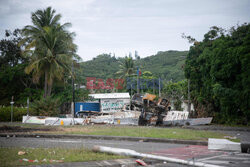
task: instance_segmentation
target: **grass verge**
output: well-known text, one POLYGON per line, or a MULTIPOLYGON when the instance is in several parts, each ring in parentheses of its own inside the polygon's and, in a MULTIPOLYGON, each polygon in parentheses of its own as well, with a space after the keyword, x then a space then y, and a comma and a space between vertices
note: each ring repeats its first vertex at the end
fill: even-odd
MULTIPOLYGON (((142 137, 160 138, 171 139, 192 140, 196 140, 207 141, 208 138, 224 138, 224 136, 231 136, 223 133, 205 130, 200 130, 186 129, 179 127, 169 128, 171 127, 163 127, 165 128, 157 127, 130 126, 100 125, 87 125, 81 126, 83 125, 67 126, 47 126, 41 125, 25 124, 15 123, 11 125, 9 124, 0 124, 0 129, 5 126, 9 127, 10 126, 17 126, 21 128, 12 128, 11 131, 0 131, 0 133, 7 133, 5 132, 14 133, 35 133, 58 134, 73 134, 92 135, 96 135, 119 136, 142 137)), ((239 142, 239 139, 234 140, 239 142)))
POLYGON ((30 165, 47 164, 63 162, 76 162, 93 161, 106 160, 115 159, 126 158, 123 156, 114 155, 103 153, 99 153, 88 150, 83 148, 81 149, 75 149, 53 148, 0 148, 0 166, 19 166, 30 165), (27 162, 22 159, 35 160, 39 161, 37 162, 27 162), (18 155, 19 150, 20 151, 26 152, 25 153, 24 155, 18 155))
POLYGON ((193 140, 200 140, 205 141, 209 138, 222 138, 227 135, 222 133, 214 132, 203 130, 195 130, 179 128, 167 128, 151 127, 129 126, 107 126, 96 125, 92 126, 85 126, 63 127, 58 127, 59 131, 56 133, 71 134, 77 134, 94 135, 98 135, 117 136, 121 136, 142 137, 161 138, 170 139, 193 140))

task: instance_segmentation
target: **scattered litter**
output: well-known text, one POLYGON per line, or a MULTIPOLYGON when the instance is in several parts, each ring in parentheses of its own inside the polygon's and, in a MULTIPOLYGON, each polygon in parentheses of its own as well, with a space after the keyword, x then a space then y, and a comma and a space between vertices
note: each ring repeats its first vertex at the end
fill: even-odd
POLYGON ((224 138, 229 139, 237 139, 237 137, 235 135, 234 137, 230 136, 224 136, 224 138))
POLYGON ((142 166, 147 166, 147 165, 143 160, 137 159, 136 162, 142 166))
MULTIPOLYGON (((42 162, 47 162, 47 160, 47 159, 40 160, 40 161, 36 159, 35 160, 31 160, 24 158, 19 160, 21 163, 22 161, 35 163, 42 162)), ((48 160, 48 161, 52 163, 53 162, 61 163, 65 161, 62 160, 48 160)))
POLYGON ((60 162, 61 163, 65 161, 62 160, 49 160, 50 163, 55 162, 60 162))
POLYGON ((19 151, 18 154, 19 155, 23 155, 27 153, 23 151, 19 151))

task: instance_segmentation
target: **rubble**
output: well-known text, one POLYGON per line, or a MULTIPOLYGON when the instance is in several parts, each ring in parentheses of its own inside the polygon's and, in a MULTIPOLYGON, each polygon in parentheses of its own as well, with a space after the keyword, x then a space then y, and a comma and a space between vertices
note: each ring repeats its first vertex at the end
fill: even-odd
MULTIPOLYGON (((170 101, 165 98, 160 98, 156 101, 156 95, 146 93, 145 95, 139 94, 135 94, 132 98, 130 104, 126 103, 122 103, 125 105, 118 111, 112 110, 112 112, 81 111, 81 115, 78 116, 83 116, 83 118, 68 118, 50 117, 28 116, 23 116, 23 123, 31 123, 38 124, 63 126, 80 124, 78 125, 97 124, 103 124, 126 125, 163 125, 167 126, 172 125, 176 126, 177 125, 201 125, 210 124, 212 120, 212 117, 204 118, 188 118, 190 112, 184 111, 171 111, 171 107, 170 101)), ((106 94, 100 94, 104 96, 106 94)))

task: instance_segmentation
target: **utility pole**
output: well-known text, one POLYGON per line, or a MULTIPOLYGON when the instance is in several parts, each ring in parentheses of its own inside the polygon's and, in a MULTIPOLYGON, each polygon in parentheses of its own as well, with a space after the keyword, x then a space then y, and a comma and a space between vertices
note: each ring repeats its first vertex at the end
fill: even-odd
POLYGON ((13 106, 14 102, 13 99, 14 101, 14 96, 12 96, 12 99, 10 103, 11 105, 11 124, 13 121, 13 106))
POLYGON ((27 99, 27 116, 29 116, 29 96, 27 99))
POLYGON ((160 88, 161 90, 161 86, 160 77, 159 79, 159 97, 161 97, 161 93, 160 88))
POLYGON ((132 84, 130 84, 130 94, 132 98, 132 84))
POLYGON ((74 83, 74 61, 72 61, 72 94, 73 92, 72 96, 73 108, 73 115, 72 113, 74 119, 75 115, 75 91, 74 86, 75 88, 74 83))
POLYGON ((190 113, 191 108, 190 97, 190 79, 188 79, 188 112, 190 113))
POLYGON ((155 94, 155 79, 153 79, 153 94, 155 94))
POLYGON ((137 92, 139 95, 140 91, 140 81, 139 74, 140 72, 138 67, 137 69, 137 92))

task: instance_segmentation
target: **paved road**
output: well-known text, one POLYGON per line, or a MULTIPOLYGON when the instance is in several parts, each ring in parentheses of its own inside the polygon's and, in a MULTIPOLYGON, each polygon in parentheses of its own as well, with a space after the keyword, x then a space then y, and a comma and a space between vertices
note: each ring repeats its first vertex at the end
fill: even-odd
POLYGON ((75 148, 90 148, 90 149, 95 145, 100 145, 104 146, 122 148, 131 149, 135 150, 139 152, 152 152, 163 149, 176 148, 186 146, 188 145, 177 144, 163 143, 144 142, 124 141, 107 140, 85 139, 64 139, 42 138, 26 138, 18 137, 14 138, 12 137, 8 138, 4 137, 0 137, 0 147, 34 147, 34 148, 38 147, 42 147, 46 148, 53 147, 75 148))
MULTIPOLYGON (((12 137, 8 138, 4 137, 0 137, 0 147, 42 147, 46 148, 53 147, 76 148, 80 148, 84 147, 87 148, 91 148, 95 145, 99 145, 113 147, 121 148, 132 149, 139 152, 150 153, 157 155, 167 156, 191 161, 197 161, 224 166, 230 166, 234 167, 239 166, 246 167, 250 166, 250 154, 245 154, 234 152, 228 152, 208 150, 207 146, 187 145, 180 144, 160 143, 145 142, 125 141, 102 140, 84 139, 64 139, 42 138, 27 138, 15 137, 17 138, 12 137)), ((180 166, 177 163, 176 166, 180 166)))
POLYGON ((250 142, 250 127, 231 127, 227 126, 211 125, 204 125, 200 126, 188 126, 184 128, 190 129, 201 130, 205 130, 217 132, 226 134, 232 136, 234 136, 240 139, 242 143, 243 142, 250 142))

